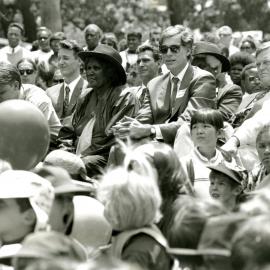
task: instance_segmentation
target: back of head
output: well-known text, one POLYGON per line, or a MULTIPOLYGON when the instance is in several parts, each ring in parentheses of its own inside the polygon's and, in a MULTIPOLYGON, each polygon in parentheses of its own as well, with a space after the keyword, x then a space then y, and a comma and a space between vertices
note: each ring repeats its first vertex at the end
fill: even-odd
POLYGON ((266 216, 259 216, 255 218, 252 218, 245 223, 238 231, 235 235, 232 242, 231 257, 233 269, 237 270, 254 269, 260 269, 266 265, 270 264, 269 250, 270 248, 270 219, 268 215, 266 216))
POLYGON ((103 177, 98 190, 98 197, 105 206, 104 214, 114 230, 122 231, 124 230, 135 229, 150 225, 156 222, 160 216, 159 210, 161 203, 161 198, 158 187, 155 180, 151 177, 147 176, 143 176, 133 171, 128 171, 123 168, 118 168, 107 172, 103 177))
POLYGON ((19 83, 19 88, 21 85, 21 79, 19 71, 14 65, 8 63, 2 62, 0 62, 0 86, 3 85, 7 85, 15 82, 15 81, 19 83))
POLYGON ((22 247, 15 256, 15 264, 22 258, 45 259, 49 260, 58 259, 63 259, 78 262, 85 262, 87 258, 85 250, 81 244, 75 240, 61 233, 51 231, 47 232, 37 232, 33 234, 28 235, 22 243, 22 247))

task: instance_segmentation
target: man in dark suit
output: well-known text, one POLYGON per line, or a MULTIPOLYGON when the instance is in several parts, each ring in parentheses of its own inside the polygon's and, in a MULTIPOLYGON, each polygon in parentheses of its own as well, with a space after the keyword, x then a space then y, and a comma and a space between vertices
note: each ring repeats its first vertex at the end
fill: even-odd
POLYGON ((47 89, 46 93, 51 99, 56 112, 61 121, 65 122, 67 118, 72 114, 75 109, 76 104, 79 97, 87 86, 87 81, 82 78, 80 74, 80 68, 81 62, 78 56, 78 53, 83 50, 79 46, 76 41, 70 40, 64 40, 60 42, 60 49, 58 55, 59 67, 64 79, 63 83, 55 85, 47 89))
POLYGON ((221 54, 221 51, 217 45, 205 41, 201 41, 194 44, 193 53, 193 57, 192 64, 208 71, 214 75, 216 79, 217 85, 217 96, 216 100, 217 104, 217 108, 221 113, 223 117, 224 121, 232 123, 235 117, 235 114, 242 100, 242 96, 243 94, 240 86, 231 83, 227 83, 225 79, 225 72, 230 71, 230 62, 226 57, 221 54))
POLYGON ((152 79, 148 84, 149 94, 145 97, 144 102, 135 120, 127 118, 123 119, 122 123, 118 123, 114 130, 116 134, 122 135, 128 132, 132 139, 141 139, 149 136, 173 145, 177 130, 185 121, 189 121, 193 112, 198 109, 204 107, 215 107, 215 78, 208 72, 195 67, 191 66, 190 62, 191 52, 193 41, 193 36, 190 30, 180 25, 169 27, 162 32, 160 43, 160 51, 162 55, 163 61, 166 65, 169 71, 165 74, 152 79))

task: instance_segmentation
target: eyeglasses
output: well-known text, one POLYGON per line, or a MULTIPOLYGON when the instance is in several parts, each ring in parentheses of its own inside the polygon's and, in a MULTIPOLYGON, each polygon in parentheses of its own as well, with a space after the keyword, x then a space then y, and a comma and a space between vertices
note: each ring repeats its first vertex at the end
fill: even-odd
POLYGON ((247 50, 252 48, 248 46, 247 46, 241 46, 240 49, 243 50, 247 50))
POLYGON ((19 71, 21 75, 28 74, 26 75, 30 75, 34 73, 34 70, 32 69, 26 69, 24 70, 20 69, 19 71))
POLYGON ((64 79, 61 79, 57 80, 53 80, 53 83, 59 84, 64 82, 64 79))
POLYGON ((163 45, 162 47, 161 45, 159 49, 162 54, 167 54, 169 49, 170 49, 171 53, 174 53, 175 54, 179 52, 181 47, 180 45, 176 45, 166 46, 163 45))

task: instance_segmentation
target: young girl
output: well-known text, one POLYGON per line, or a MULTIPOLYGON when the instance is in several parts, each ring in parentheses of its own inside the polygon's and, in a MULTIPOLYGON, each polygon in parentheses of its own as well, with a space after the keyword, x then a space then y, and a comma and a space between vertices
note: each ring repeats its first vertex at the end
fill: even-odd
POLYGON ((226 162, 233 162, 232 158, 228 154, 217 148, 217 142, 220 137, 222 137, 223 127, 223 119, 221 113, 216 110, 203 108, 195 112, 191 119, 190 127, 192 140, 195 146, 194 150, 192 150, 190 154, 184 157, 180 161, 182 162, 183 166, 193 185, 195 193, 199 197, 209 198, 209 177, 210 169, 206 166, 212 165, 216 165, 226 160, 226 162))

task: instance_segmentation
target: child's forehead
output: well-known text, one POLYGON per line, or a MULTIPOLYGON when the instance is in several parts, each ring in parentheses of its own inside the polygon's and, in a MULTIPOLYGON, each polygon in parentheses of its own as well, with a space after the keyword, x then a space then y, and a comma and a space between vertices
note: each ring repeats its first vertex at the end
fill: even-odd
POLYGON ((264 141, 269 141, 270 144, 270 129, 268 130, 262 131, 257 138, 257 142, 264 141))

